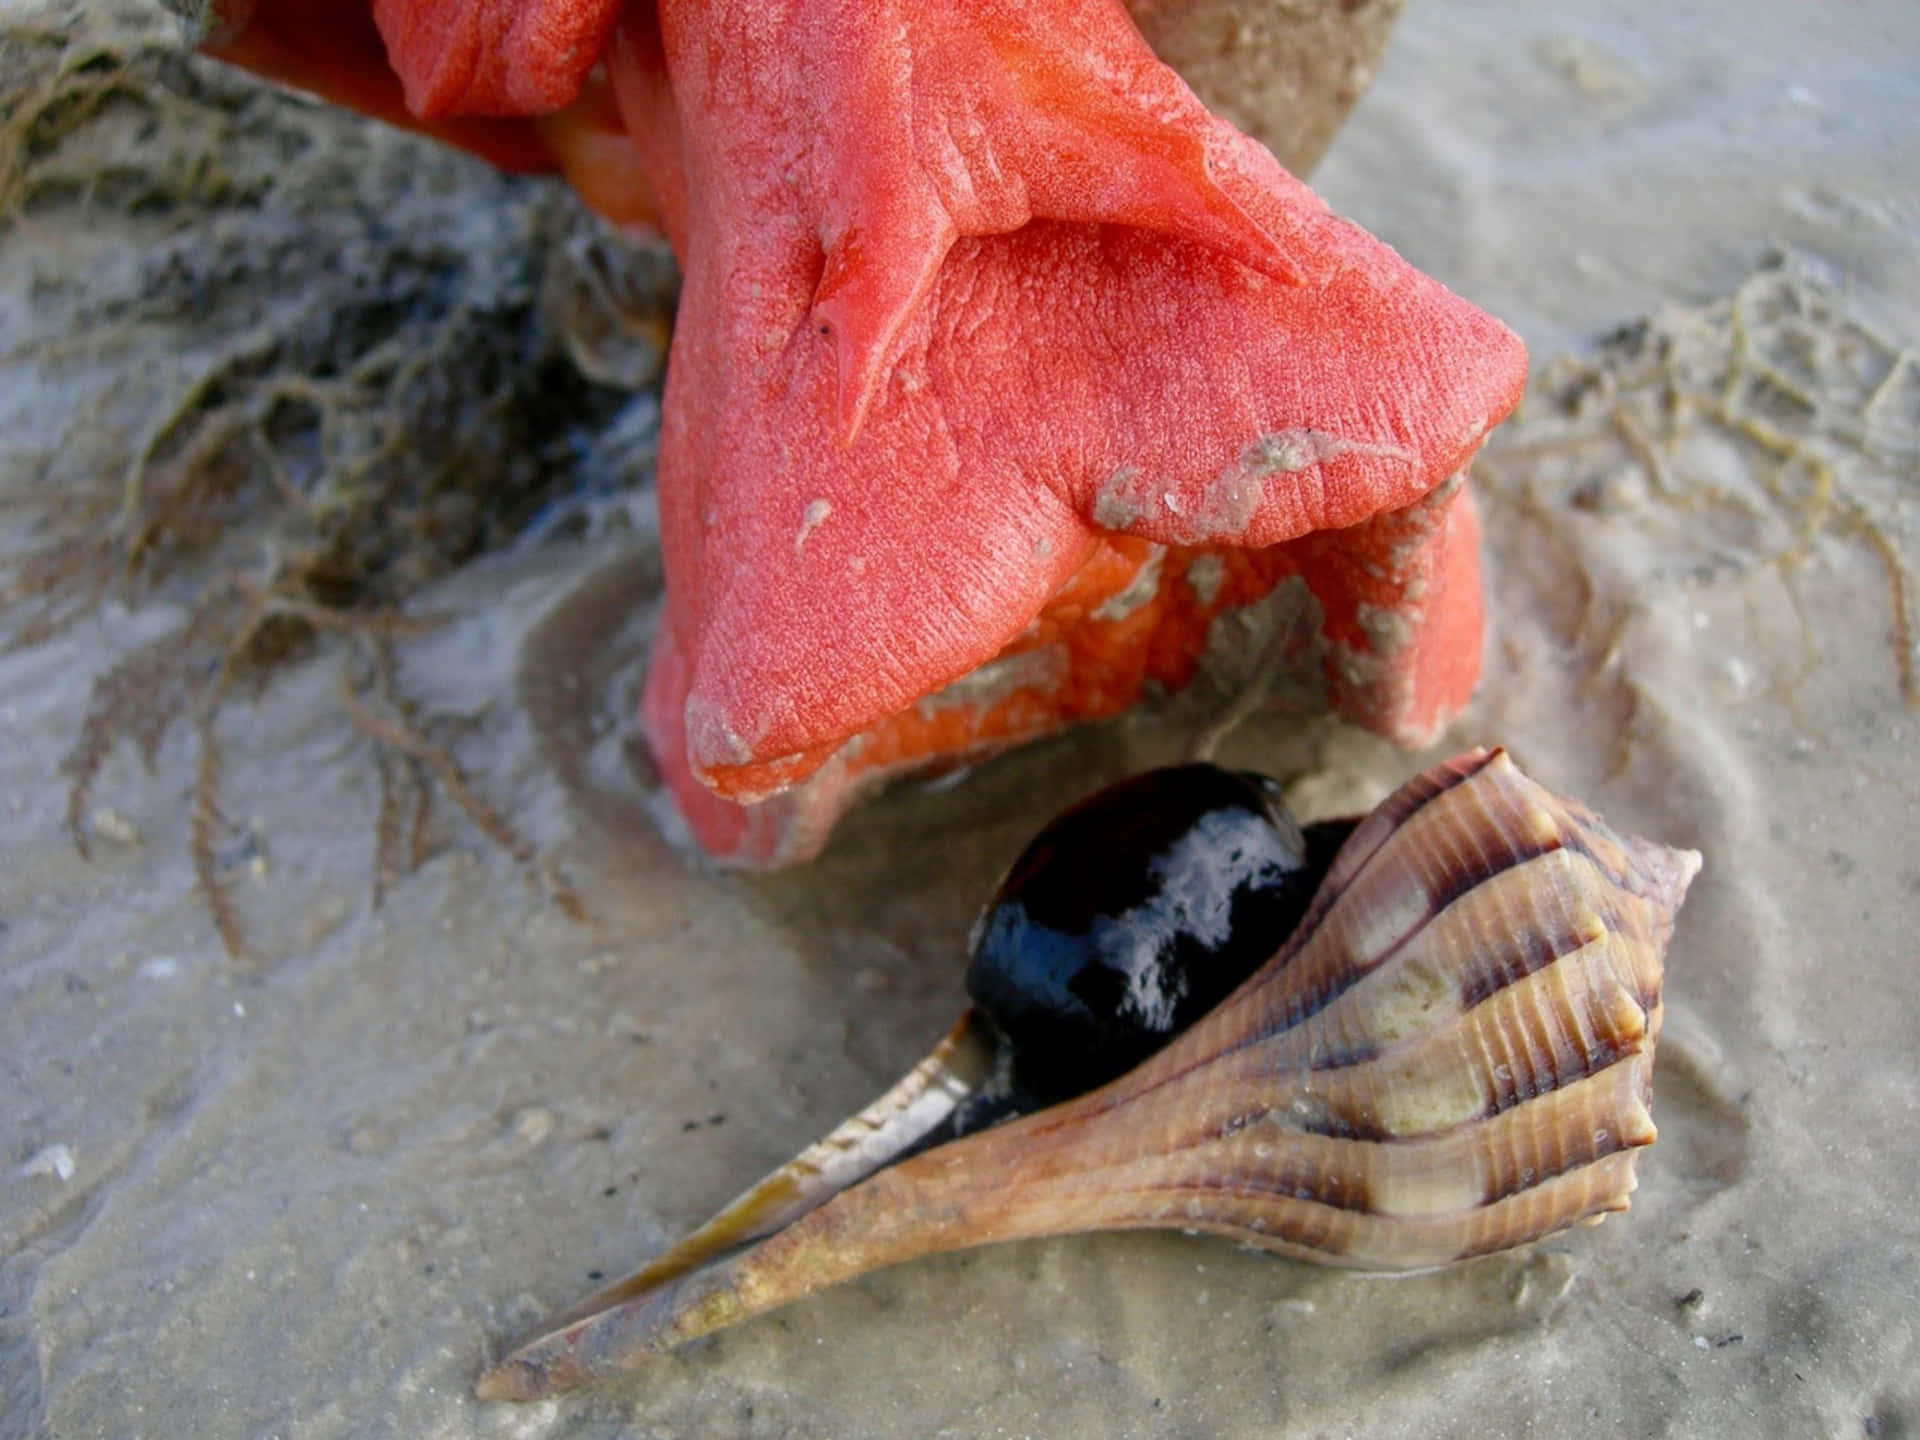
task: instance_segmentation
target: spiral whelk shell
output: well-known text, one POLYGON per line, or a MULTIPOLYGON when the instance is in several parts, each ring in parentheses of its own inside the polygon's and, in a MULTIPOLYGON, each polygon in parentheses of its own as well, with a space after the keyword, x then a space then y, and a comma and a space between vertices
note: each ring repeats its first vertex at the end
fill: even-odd
POLYGON ((886 1264, 977 1244, 1086 1231, 1168 1227, 1211 1233, 1298 1258, 1376 1270, 1423 1269, 1520 1245, 1628 1206, 1637 1151, 1656 1138, 1649 1105, 1665 949, 1700 856, 1616 833, 1580 803, 1552 795, 1497 749, 1456 756, 1406 783, 1358 826, 1342 847, 1292 938, 1229 998, 1157 1054, 1104 1088, 880 1167, 849 1184, 845 1158, 865 1138, 965 1074, 958 1029, 902 1085, 749 1194, 682 1246, 562 1317, 481 1377, 483 1398, 534 1398, 639 1364, 682 1343, 886 1264))

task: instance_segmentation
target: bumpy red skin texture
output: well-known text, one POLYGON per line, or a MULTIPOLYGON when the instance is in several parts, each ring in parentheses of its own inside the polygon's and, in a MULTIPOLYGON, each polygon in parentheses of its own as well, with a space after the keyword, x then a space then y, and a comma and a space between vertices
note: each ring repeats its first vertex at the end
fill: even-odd
MULTIPOLYGON (((1148 686, 1186 683, 1212 616, 1298 574, 1324 614, 1329 699, 1340 712, 1402 741, 1423 741, 1466 699, 1479 670, 1480 617, 1475 523, 1464 491, 1424 504, 1519 398, 1525 358, 1514 336, 1327 209, 1258 147, 1212 116, 1150 55, 1117 0, 665 0, 614 20, 603 73, 685 278, 665 397, 659 492, 669 596, 642 712, 658 762, 696 838, 711 855, 772 864, 811 854, 862 781, 920 762, 962 756, 1125 707, 1148 686), (1033 664, 985 697, 941 707, 937 693, 993 657, 1036 655, 1051 644, 1070 662, 1033 664), (1093 614, 1136 579, 1153 546, 1169 546, 1152 601, 1109 623, 1093 614), (1205 551, 1237 559, 1207 606, 1182 603, 1178 579, 1205 551)), ((567 80, 613 7, 556 0, 380 0, 387 46, 417 115, 438 126, 468 115, 581 105, 567 80)))
MULTIPOLYGON (((661 509, 670 585, 666 631, 642 714, 661 753, 724 799, 763 800, 805 780, 831 758, 1015 641, 1112 533, 1183 547, 1269 547, 1408 507, 1457 470, 1517 398, 1525 363, 1510 333, 1335 216, 1261 151, 1209 115, 1147 54, 1118 6, 968 6, 968 24, 943 24, 921 3, 908 26, 893 6, 668 5, 659 18, 688 208, 676 231, 687 263, 663 432, 661 509)), ((1343 648, 1381 661, 1344 707, 1402 739, 1422 736, 1469 691, 1479 652, 1470 523, 1426 518, 1426 534, 1305 547, 1300 558, 1343 648), (1351 616, 1384 600, 1405 622, 1397 655, 1351 616), (1425 598, 1439 588, 1465 607, 1444 615, 1425 598), (1398 594, 1366 599, 1384 565, 1398 594), (1458 651, 1434 656, 1421 627, 1458 651)), ((720 835, 716 807, 683 782, 681 803, 707 847, 740 858, 791 858, 720 835)), ((1083 698, 1064 687, 1053 696, 1058 723, 1085 717, 1083 698)), ((803 850, 821 826, 795 819, 803 850)), ((634 106, 629 129, 655 129, 634 106)))
MULTIPOLYGON (((709 854, 735 865, 776 868, 816 855, 840 816, 870 790, 901 773, 966 762, 1073 725, 1117 716, 1151 692, 1176 693, 1193 679, 1207 646, 1211 621, 1262 598, 1290 576, 1302 580, 1320 611, 1317 645, 1267 655, 1293 673, 1320 664, 1328 708, 1406 745, 1429 743, 1466 702, 1480 674, 1482 622, 1478 525, 1469 492, 1457 486, 1344 531, 1322 532, 1264 549, 1169 550, 1155 558, 1144 542, 1111 539, 1000 655, 945 690, 878 722, 839 749, 810 777, 756 804, 735 804, 695 781, 685 768, 666 772, 679 815, 709 854), (1103 603, 1136 590, 1143 564, 1158 572, 1151 599, 1113 619, 1102 618, 1103 603), (1198 579, 1210 563, 1218 578, 1198 579)), ((657 639, 642 715, 657 756, 684 755, 685 667, 668 630, 657 639)))

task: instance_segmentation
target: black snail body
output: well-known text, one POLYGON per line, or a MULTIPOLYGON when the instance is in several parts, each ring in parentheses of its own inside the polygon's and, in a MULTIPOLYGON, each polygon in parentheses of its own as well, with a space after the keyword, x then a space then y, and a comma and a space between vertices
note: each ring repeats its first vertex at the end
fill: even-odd
POLYGON ((1017 1110, 1051 1104, 1098 1086, 1133 1068, 1218 1003, 1279 949, 1304 912, 1351 821, 1303 830, 1287 810, 1277 782, 1265 776, 1194 763, 1149 771, 1112 784, 1054 818, 1019 855, 973 927, 966 984, 969 997, 1007 1043, 1017 1110))

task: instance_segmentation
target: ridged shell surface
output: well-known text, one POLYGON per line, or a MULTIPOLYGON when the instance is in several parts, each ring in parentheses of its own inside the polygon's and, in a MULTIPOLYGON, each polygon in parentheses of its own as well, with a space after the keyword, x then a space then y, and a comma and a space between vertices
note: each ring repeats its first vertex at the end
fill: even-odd
MULTIPOLYGON (((1223 1006, 1157 1058, 1099 1094, 1025 1121, 1028 1177, 1093 1226, 1187 1225, 1323 1261, 1379 1268, 1421 1268, 1522 1243, 1628 1203, 1636 1151, 1656 1137, 1648 1108, 1665 947, 1699 856, 1616 834, 1582 805, 1550 794, 1495 750, 1463 755, 1416 778, 1375 811, 1346 843, 1294 940, 1223 1006), (1072 1154, 1070 1173, 1052 1165, 1054 1143, 1072 1154)), ((981 1144, 1017 1139, 994 1131, 981 1144)))
POLYGON ((1422 1269, 1522 1244, 1627 1206, 1637 1152, 1656 1138, 1649 1106, 1665 947, 1700 856, 1616 833, 1582 804, 1551 794, 1495 749, 1459 755, 1406 783, 1352 832, 1290 941, 1227 1000, 1149 1061, 1103 1089, 892 1164, 734 1257, 677 1278, 615 1311, 559 1329, 489 1372, 483 1394, 548 1394, 887 1263, 993 1241, 1107 1229, 1170 1227, 1209 1232, 1305 1259, 1380 1270, 1422 1269))
POLYGON ((1346 843, 1292 941, 1233 996, 1158 1056, 1101 1091, 945 1147, 883 1172, 808 1220, 827 1228, 868 1189, 856 1251, 885 1250, 892 1235, 923 1253, 933 1229, 960 1242, 1082 1230, 1168 1226, 1209 1231, 1314 1260, 1378 1269, 1423 1268, 1508 1247, 1627 1206, 1637 1150, 1656 1138, 1649 1105, 1665 946, 1699 856, 1618 834, 1581 804, 1551 794, 1495 749, 1464 754, 1411 780, 1371 814, 1346 843))

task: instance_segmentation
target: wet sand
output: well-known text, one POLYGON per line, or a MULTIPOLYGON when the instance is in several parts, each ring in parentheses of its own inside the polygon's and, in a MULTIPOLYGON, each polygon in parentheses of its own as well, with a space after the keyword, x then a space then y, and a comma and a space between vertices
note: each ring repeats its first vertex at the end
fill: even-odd
MULTIPOLYGON (((1336 206, 1523 332, 1538 367, 1640 316, 1659 315, 1679 357, 1658 375, 1619 359, 1582 417, 1537 398, 1482 468, 1491 608, 1488 670, 1475 705, 1434 753, 1492 741, 1620 826, 1705 853, 1671 953, 1650 1150, 1632 1212, 1525 1252, 1395 1281, 1340 1274, 1178 1235, 1087 1236, 944 1257, 882 1273, 712 1340, 623 1384, 532 1407, 475 1405, 471 1379, 504 1340, 654 1251, 891 1081, 958 1013, 963 935, 999 868, 1053 809, 1114 774, 1179 753, 1189 732, 1140 719, 1006 757, 951 787, 903 786, 849 820, 818 865, 757 880, 690 870, 653 833, 625 746, 655 585, 644 542, 557 541, 471 567, 420 601, 462 618, 401 652, 412 690, 472 719, 458 757, 529 839, 551 849, 593 916, 583 927, 448 811, 436 857, 369 907, 372 771, 324 664, 292 672, 226 720, 223 801, 264 846, 232 872, 257 961, 229 962, 193 886, 184 829, 192 758, 176 733, 150 772, 123 746, 94 787, 112 817, 87 863, 67 843, 62 762, 100 667, 171 621, 165 604, 101 615, 0 665, 0 1436, 1117 1436, 1657 1434, 1904 1435, 1920 1427, 1919 1146, 1920 715, 1909 701, 1920 543, 1920 372, 1898 349, 1920 340, 1920 14, 1909 5, 1414 3, 1379 79, 1315 179, 1336 206), (1715 356, 1806 362, 1804 410, 1764 395, 1715 411, 1715 356), (1673 447, 1642 444, 1673 393, 1696 396, 1673 447), (1755 414, 1792 433, 1792 465, 1738 429, 1755 414), (1743 283, 1777 245, 1795 252, 1784 279, 1743 283)), ((1310 815, 1367 805, 1424 762, 1332 724, 1263 717, 1232 736, 1223 758, 1280 773, 1310 815)))

